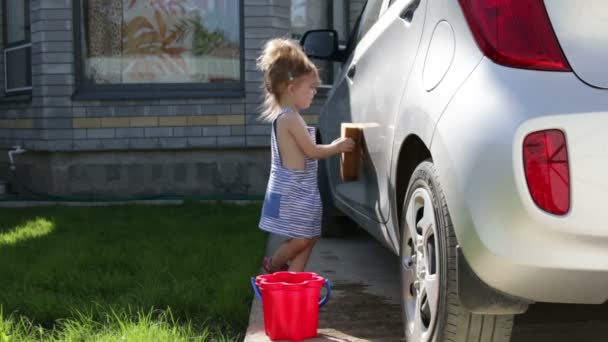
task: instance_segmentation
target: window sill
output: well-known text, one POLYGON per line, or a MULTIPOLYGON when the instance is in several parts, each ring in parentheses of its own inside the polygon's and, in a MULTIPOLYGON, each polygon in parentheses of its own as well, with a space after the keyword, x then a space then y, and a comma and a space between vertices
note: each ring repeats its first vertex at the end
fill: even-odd
POLYGON ((127 100, 150 99, 157 99, 212 98, 238 98, 246 96, 244 90, 174 90, 160 89, 138 90, 140 91, 118 89, 114 90, 104 90, 82 89, 75 92, 72 96, 72 100, 127 100))
POLYGON ((25 94, 13 95, 6 95, 2 97, 0 97, 0 103, 8 103, 27 102, 31 102, 33 96, 29 93, 25 94))

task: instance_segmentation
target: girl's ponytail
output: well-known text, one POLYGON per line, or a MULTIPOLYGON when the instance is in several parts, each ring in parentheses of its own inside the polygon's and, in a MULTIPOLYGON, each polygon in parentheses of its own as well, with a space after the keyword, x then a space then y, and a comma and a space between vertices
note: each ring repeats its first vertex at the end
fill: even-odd
POLYGON ((263 86, 264 96, 264 100, 260 117, 264 121, 271 121, 278 115, 281 95, 289 83, 299 77, 310 73, 314 73, 318 76, 318 69, 306 55, 298 43, 292 40, 281 38, 277 38, 269 41, 265 44, 262 54, 257 58, 257 66, 262 72, 264 76, 264 82, 263 86))

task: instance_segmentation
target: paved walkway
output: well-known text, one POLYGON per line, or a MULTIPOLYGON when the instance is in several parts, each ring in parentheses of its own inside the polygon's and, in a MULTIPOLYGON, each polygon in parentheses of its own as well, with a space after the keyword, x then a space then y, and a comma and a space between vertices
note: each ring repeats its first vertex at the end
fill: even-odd
MULTIPOLYGON (((398 288, 392 285, 400 283, 397 258, 388 253, 381 245, 367 237, 335 240, 327 239, 320 240, 314 250, 308 269, 330 279, 332 286, 332 297, 329 303, 321 309, 319 323, 319 336, 306 342, 329 341, 346 341, 359 342, 368 341, 391 342, 400 341, 402 332, 401 311, 398 299, 400 295, 398 288)), ((260 301, 255 299, 252 306, 249 326, 244 342, 270 341, 264 333, 262 309, 260 301)), ((278 243, 277 238, 270 238, 267 250, 273 251, 278 243)))
MULTIPOLYGON (((322 239, 315 248, 308 269, 332 280, 334 290, 332 299, 320 312, 319 337, 305 342, 331 341, 348 342, 372 341, 377 342, 394 342, 403 341, 400 303, 400 278, 397 258, 369 236, 361 236, 350 239, 322 239)), ((600 305, 572 305, 539 303, 532 306, 526 314, 517 316, 511 342, 604 342, 608 341, 608 304, 600 305)), ((249 327, 244 342, 265 342, 269 340, 264 333, 261 303, 255 298, 252 307, 249 327)), ((268 245, 268 250, 275 250, 278 240, 271 238, 268 245)))

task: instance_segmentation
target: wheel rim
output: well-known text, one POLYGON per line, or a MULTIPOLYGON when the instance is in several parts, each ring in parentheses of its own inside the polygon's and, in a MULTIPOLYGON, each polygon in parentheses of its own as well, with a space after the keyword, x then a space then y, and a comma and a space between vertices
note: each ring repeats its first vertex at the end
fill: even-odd
POLYGON ((419 188, 414 191, 410 199, 405 214, 405 220, 404 235, 402 241, 402 258, 401 262, 403 291, 405 326, 407 340, 424 342, 428 341, 433 337, 433 333, 438 314, 439 290, 439 269, 437 247, 437 230, 435 213, 430 194, 425 188, 419 188))

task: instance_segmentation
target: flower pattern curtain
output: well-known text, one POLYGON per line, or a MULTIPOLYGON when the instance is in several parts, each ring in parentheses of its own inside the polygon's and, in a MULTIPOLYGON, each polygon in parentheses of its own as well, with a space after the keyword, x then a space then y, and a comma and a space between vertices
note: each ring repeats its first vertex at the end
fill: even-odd
POLYGON ((86 32, 87 61, 89 62, 86 67, 87 73, 94 83, 120 83, 121 77, 122 35, 123 0, 89 0, 84 2, 85 6, 86 24, 85 32, 86 32))
POLYGON ((240 6, 238 0, 82 0, 84 17, 83 26, 83 43, 86 53, 84 64, 86 80, 94 84, 163 83, 169 84, 180 83, 204 83, 240 81, 240 6))

